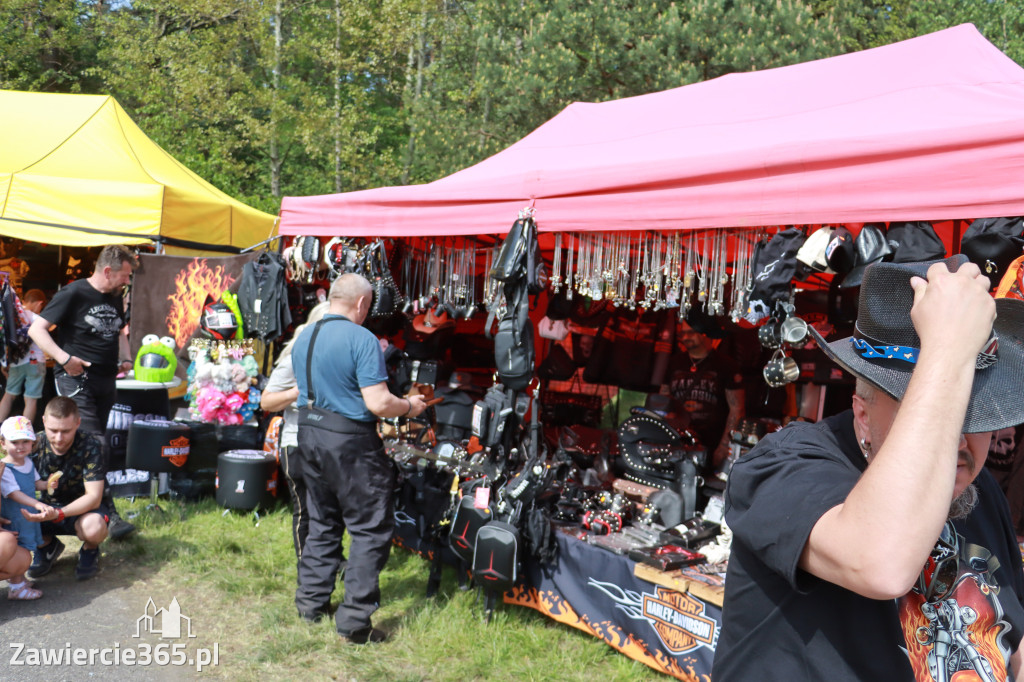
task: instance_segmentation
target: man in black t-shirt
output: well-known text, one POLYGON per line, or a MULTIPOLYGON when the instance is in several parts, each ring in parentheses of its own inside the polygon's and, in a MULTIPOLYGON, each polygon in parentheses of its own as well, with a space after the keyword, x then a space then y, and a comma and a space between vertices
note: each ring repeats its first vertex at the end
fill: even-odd
POLYGON ((716 470, 729 455, 730 431, 735 430, 744 415, 744 394, 741 375, 735 363, 715 350, 709 337, 682 321, 678 329, 678 336, 684 352, 673 353, 669 389, 679 414, 685 412, 689 418, 688 427, 695 432, 708 452, 708 470, 716 470))
MULTIPOLYGON (((103 441, 108 417, 116 396, 116 374, 133 366, 127 336, 123 331, 126 325, 123 291, 139 261, 133 251, 124 245, 109 245, 103 248, 89 277, 72 282, 59 290, 30 326, 29 335, 38 346, 57 363, 54 376, 58 395, 71 398, 79 408, 82 431, 94 433, 103 441), (52 325, 57 325, 55 340, 49 330, 52 325)), ((104 497, 112 512, 111 535, 116 538, 130 533, 134 528, 119 517, 113 509, 113 503, 108 490, 104 497)))
POLYGON ((79 431, 80 418, 77 406, 71 399, 57 396, 48 403, 43 414, 44 431, 38 434, 32 459, 40 478, 47 481, 54 476, 54 489, 43 492, 42 500, 52 508, 47 512, 31 513, 23 512, 27 518, 41 523, 43 542, 37 548, 28 575, 33 580, 48 574, 65 547, 56 535, 74 535, 82 541, 76 573, 77 580, 87 580, 98 573, 99 546, 108 536, 109 507, 102 498, 105 485, 105 465, 102 445, 95 435, 79 431))
POLYGON ((717 643, 712 678, 717 682, 756 680, 906 680, 1005 679, 1024 673, 1021 638, 1024 627, 1024 572, 1005 497, 984 467, 992 431, 1024 421, 1024 403, 1017 398, 1024 365, 1024 301, 991 300, 988 280, 961 255, 935 263, 878 263, 867 268, 861 288, 859 314, 854 336, 828 343, 815 334, 819 347, 858 380, 851 410, 816 424, 795 423, 765 438, 732 467, 726 494, 725 521, 734 533, 727 575, 722 627, 717 643))

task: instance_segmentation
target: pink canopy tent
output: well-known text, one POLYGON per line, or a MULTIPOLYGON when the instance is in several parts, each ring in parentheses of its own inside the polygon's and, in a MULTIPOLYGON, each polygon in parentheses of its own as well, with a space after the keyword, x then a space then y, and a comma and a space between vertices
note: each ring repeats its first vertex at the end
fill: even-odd
POLYGON ((505 233, 520 208, 534 206, 541 231, 685 229, 904 220, 944 220, 1024 214, 1024 71, 989 42, 971 25, 963 25, 888 46, 767 71, 737 74, 657 93, 602 103, 574 103, 526 137, 484 161, 432 183, 309 197, 284 197, 279 232, 288 235, 410 236, 492 234, 505 233))

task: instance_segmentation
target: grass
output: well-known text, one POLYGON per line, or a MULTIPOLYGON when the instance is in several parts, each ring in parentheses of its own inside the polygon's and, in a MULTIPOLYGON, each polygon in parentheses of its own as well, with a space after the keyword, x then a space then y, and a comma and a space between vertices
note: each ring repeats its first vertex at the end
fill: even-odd
MULTIPOLYGON (((290 511, 281 506, 261 516, 257 525, 252 514, 225 511, 210 500, 193 503, 161 499, 162 512, 145 510, 147 500, 119 503, 122 513, 139 512, 133 521, 140 531, 124 541, 106 543, 103 552, 145 576, 144 587, 158 603, 167 603, 175 596, 202 634, 195 646, 220 645, 220 665, 206 670, 202 675, 239 680, 341 680, 345 681, 582 680, 634 681, 668 679, 590 636, 522 607, 500 604, 490 623, 485 623, 476 591, 459 591, 452 569, 445 568, 440 594, 428 599, 425 594, 429 564, 417 555, 396 547, 381 577, 382 603, 373 623, 391 633, 391 640, 383 645, 358 647, 346 644, 336 634, 332 620, 310 626, 297 617, 293 601, 296 575, 295 560, 290 538, 290 511)), ((335 606, 343 594, 340 583, 334 594, 335 606)))

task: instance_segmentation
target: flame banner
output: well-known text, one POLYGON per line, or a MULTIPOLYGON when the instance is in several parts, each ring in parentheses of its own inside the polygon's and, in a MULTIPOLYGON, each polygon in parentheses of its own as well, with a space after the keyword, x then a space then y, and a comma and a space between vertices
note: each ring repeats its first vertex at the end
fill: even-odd
POLYGON ((259 254, 255 253, 225 257, 188 257, 140 254, 140 265, 133 278, 131 297, 130 341, 133 358, 141 343, 141 338, 150 333, 174 338, 179 362, 177 375, 184 378, 189 362, 186 349, 197 329, 203 305, 208 295, 216 299, 225 290, 236 291, 243 266, 259 254))

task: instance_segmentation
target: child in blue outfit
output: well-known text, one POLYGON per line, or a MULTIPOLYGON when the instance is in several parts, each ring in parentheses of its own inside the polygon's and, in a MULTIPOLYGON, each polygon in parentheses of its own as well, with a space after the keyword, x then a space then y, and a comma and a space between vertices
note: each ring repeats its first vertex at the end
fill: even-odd
MULTIPOLYGON (((3 370, 8 379, 3 396, 0 400, 0 420, 4 420, 10 415, 15 399, 19 396, 24 396, 24 408, 22 414, 31 421, 35 419, 38 401, 42 397, 46 368, 46 359, 41 349, 33 341, 23 359, 3 370)), ((27 323, 31 324, 46 304, 46 295, 40 289, 32 289, 24 293, 23 302, 27 323)))
MULTIPOLYGON (((32 552, 41 541, 40 523, 29 521, 22 513, 22 509, 50 512, 50 507, 35 498, 36 490, 46 490, 47 482, 41 480, 28 454, 32 451, 36 437, 31 422, 22 415, 6 419, 0 426, 0 443, 7 455, 2 461, 6 465, 0 477, 0 516, 10 521, 9 530, 18 532, 18 545, 32 552)), ((31 586, 23 574, 9 579, 8 600, 34 600, 42 596, 42 592, 31 586)))

